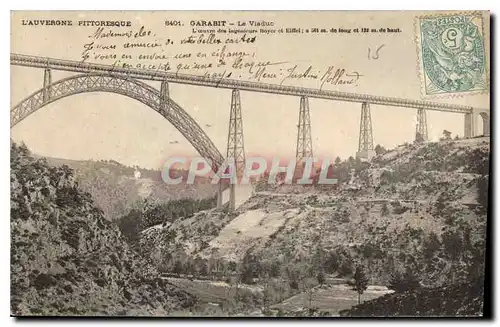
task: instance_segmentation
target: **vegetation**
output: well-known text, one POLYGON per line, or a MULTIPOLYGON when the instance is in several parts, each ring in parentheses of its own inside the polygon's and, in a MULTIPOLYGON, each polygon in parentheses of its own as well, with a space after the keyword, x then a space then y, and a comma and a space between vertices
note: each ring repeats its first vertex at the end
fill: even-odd
POLYGON ((15 315, 139 315, 151 314, 165 315, 177 309, 188 308, 195 304, 192 297, 160 279, 155 268, 131 251, 116 227, 105 219, 102 211, 95 206, 89 194, 81 191, 71 169, 66 166, 51 168, 44 159, 34 159, 24 145, 19 146, 13 143, 11 149, 11 312, 15 315))
POLYGON ((420 288, 410 292, 389 294, 368 302, 365 302, 348 310, 342 311, 340 316, 368 317, 372 316, 383 317, 406 316, 419 316, 434 317, 438 316, 447 317, 465 317, 482 315, 483 311, 483 307, 484 285, 482 280, 472 280, 462 284, 454 284, 433 288, 420 288))
MULTIPOLYGON (((428 294, 455 294, 469 296, 456 290, 455 286, 471 280, 482 280, 484 275, 485 233, 488 202, 489 144, 464 145, 461 140, 453 142, 407 144, 391 151, 378 147, 378 155, 369 163, 351 157, 344 161, 338 158, 329 170, 329 176, 339 179, 340 185, 327 188, 314 187, 311 194, 281 194, 277 196, 259 195, 252 198, 247 208, 231 213, 212 210, 215 199, 178 199, 163 203, 151 199, 139 202, 117 222, 128 243, 165 276, 193 288, 189 293, 220 304, 219 308, 205 307, 197 309, 209 314, 242 312, 256 306, 263 307, 268 315, 291 315, 273 310, 273 305, 297 293, 303 295, 304 309, 296 315, 321 315, 314 306, 317 290, 325 288, 332 277, 348 278, 360 301, 363 294, 362 310, 351 313, 370 312, 368 284, 385 285, 396 292, 381 303, 395 305, 394 314, 411 313, 412 306, 423 312, 434 312, 429 307, 434 302, 420 299, 428 294), (243 228, 232 227, 220 234, 222 229, 240 215, 249 211, 256 216, 243 228), (211 294, 205 295, 199 280, 208 284, 210 280, 225 281, 224 288, 206 287, 221 296, 213 299, 211 294), (249 289, 258 286, 259 292, 250 294, 249 289), (226 238, 233 228, 235 236, 226 238), (363 187, 351 187, 360 181, 363 187)), ((73 189, 63 185, 56 199, 62 207, 75 202, 84 203, 73 189)), ((34 279, 36 287, 41 288, 57 281, 44 273, 34 279)), ((63 236, 72 249, 82 246, 73 230, 63 236)), ((444 308, 444 312, 451 312, 466 303, 458 301, 448 303, 451 309, 444 308)), ((71 222, 74 231, 85 227, 79 222, 71 222)))
POLYGON ((409 270, 404 273, 397 271, 393 274, 389 284, 388 288, 393 290, 398 293, 403 293, 407 291, 413 291, 420 287, 420 282, 417 276, 410 270, 409 270))
POLYGON ((451 132, 447 130, 443 130, 443 136, 442 140, 447 140, 445 141, 451 140, 451 132))
POLYGON ((358 294, 358 304, 361 303, 361 296, 367 288, 368 286, 368 279, 365 274, 362 267, 361 266, 357 266, 352 280, 347 283, 353 288, 351 289, 355 290, 358 294))
POLYGON ((179 219, 192 217, 194 213, 215 207, 216 203, 216 197, 206 199, 186 199, 172 200, 165 203, 160 203, 150 202, 146 199, 140 208, 131 210, 128 214, 124 216, 117 222, 121 232, 132 245, 137 245, 140 239, 140 233, 147 228, 160 224, 172 223, 179 219))
POLYGON ((378 144, 376 145, 378 146, 375 146, 374 150, 377 155, 382 155, 386 153, 388 151, 385 148, 378 144))

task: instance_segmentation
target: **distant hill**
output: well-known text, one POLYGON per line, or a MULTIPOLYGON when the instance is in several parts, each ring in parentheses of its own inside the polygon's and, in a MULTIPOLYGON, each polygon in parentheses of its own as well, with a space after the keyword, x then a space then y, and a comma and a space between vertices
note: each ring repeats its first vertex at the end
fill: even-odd
POLYGON ((149 315, 165 316, 173 311, 193 307, 194 299, 186 293, 160 279, 158 271, 145 260, 130 249, 116 225, 105 220, 102 210, 95 206, 90 194, 81 191, 78 187, 72 170, 66 166, 58 167, 50 166, 45 159, 37 159, 31 156, 27 148, 11 144, 11 216, 10 220, 11 238, 11 315, 149 315))
MULTIPOLYGON (((109 220, 116 220, 128 213, 131 209, 139 205, 146 199, 155 202, 162 203, 183 198, 202 199, 213 197, 216 191, 216 187, 210 184, 208 179, 201 177, 197 177, 193 186, 183 183, 176 185, 168 185, 162 179, 160 171, 125 166, 113 160, 101 161, 94 161, 88 160, 84 161, 45 157, 48 163, 52 166, 58 167, 66 165, 74 170, 76 180, 82 189, 90 193, 96 204, 104 211, 105 217, 109 220), (136 171, 140 172, 140 178, 135 177, 136 171)), ((181 170, 171 171, 172 177, 186 176, 188 172, 181 170)))

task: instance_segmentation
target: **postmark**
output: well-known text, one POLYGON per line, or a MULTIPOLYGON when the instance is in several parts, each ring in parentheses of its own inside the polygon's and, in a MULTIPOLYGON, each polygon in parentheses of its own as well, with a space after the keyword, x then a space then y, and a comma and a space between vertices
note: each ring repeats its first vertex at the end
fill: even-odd
POLYGON ((417 42, 419 58, 419 65, 423 96, 446 95, 461 95, 486 92, 489 87, 487 75, 486 51, 484 45, 483 20, 480 14, 470 13, 468 14, 438 15, 418 17, 416 21, 417 31, 417 42))

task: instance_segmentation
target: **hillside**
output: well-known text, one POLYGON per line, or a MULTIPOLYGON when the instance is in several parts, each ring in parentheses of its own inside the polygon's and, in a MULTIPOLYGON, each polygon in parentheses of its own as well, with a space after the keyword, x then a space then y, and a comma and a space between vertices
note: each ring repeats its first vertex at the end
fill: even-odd
POLYGON ((96 207, 89 194, 80 190, 71 169, 66 166, 51 168, 44 159, 34 159, 25 147, 11 144, 11 315, 149 315, 164 316, 175 310, 181 310, 192 307, 195 301, 192 297, 160 278, 156 268, 130 250, 116 226, 105 219, 102 210, 96 207))
MULTIPOLYGON (((103 210, 105 217, 109 220, 115 220, 125 215, 132 209, 140 206, 145 199, 161 203, 184 198, 202 199, 214 196, 216 191, 215 187, 202 177, 197 177, 196 184, 190 185, 183 183, 176 185, 168 185, 162 179, 160 171, 139 168, 127 167, 113 160, 103 161, 83 161, 46 157, 47 162, 52 166, 58 167, 65 165, 73 169, 76 179, 82 189, 91 194, 92 198, 99 208, 103 210), (136 172, 140 173, 139 177, 134 176, 136 172)), ((176 176, 184 176, 186 171, 175 171, 176 176)))
POLYGON ((211 260, 215 257, 244 265, 247 259, 251 258, 255 277, 270 275, 294 279, 314 276, 315 272, 322 271, 342 277, 350 277, 355 266, 363 264, 372 284, 387 285, 393 271, 416 271, 423 286, 437 287, 452 283, 460 283, 483 275, 490 147, 488 137, 419 144, 408 144, 378 155, 367 163, 340 164, 332 169, 354 169, 354 177, 336 186, 299 187, 286 185, 269 187, 252 197, 235 212, 228 214, 212 210, 199 212, 194 217, 178 219, 174 223, 155 226, 143 232, 144 249, 153 244, 150 254, 171 245, 180 250, 171 252, 170 267, 177 261, 184 262, 186 255, 211 260), (169 235, 168 240, 162 243, 163 235, 169 235))
POLYGON ((341 316, 347 316, 354 317, 358 316, 365 317, 373 316, 382 317, 404 316, 459 317, 478 316, 482 315, 483 309, 484 286, 481 281, 471 282, 443 287, 418 289, 412 292, 398 293, 388 294, 376 299, 356 306, 349 310, 341 311, 341 316))

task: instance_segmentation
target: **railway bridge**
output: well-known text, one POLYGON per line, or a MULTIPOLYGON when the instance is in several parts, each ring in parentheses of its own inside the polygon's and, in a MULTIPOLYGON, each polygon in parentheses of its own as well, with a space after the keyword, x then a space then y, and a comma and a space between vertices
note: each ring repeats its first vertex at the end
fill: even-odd
MULTIPOLYGON (((417 109, 416 138, 427 140, 427 127, 426 110, 464 114, 464 137, 473 137, 477 135, 475 126, 479 116, 483 119, 483 135, 490 135, 490 110, 468 106, 363 94, 252 82, 229 79, 215 79, 203 76, 129 68, 124 68, 107 65, 11 53, 10 58, 10 65, 43 69, 44 73, 42 87, 13 107, 10 114, 11 128, 39 109, 64 97, 87 92, 109 92, 124 95, 141 102, 156 111, 170 122, 192 145, 200 155, 211 161, 215 172, 224 161, 224 157, 206 134, 193 118, 170 97, 169 83, 184 84, 232 90, 226 158, 234 160, 237 175, 241 176, 245 163, 243 124, 241 110, 240 91, 256 92, 299 97, 299 117, 296 144, 296 157, 298 165, 313 156, 309 104, 309 98, 314 98, 357 103, 361 104, 361 114, 357 157, 368 158, 374 156, 373 135, 370 104, 417 109), (73 72, 78 74, 53 82, 51 75, 53 70, 73 72), (161 82, 159 90, 147 84, 143 80, 156 81, 161 82)), ((222 192, 229 186, 229 210, 235 209, 235 185, 225 186, 220 185, 218 196, 218 207, 222 206, 222 192)))

